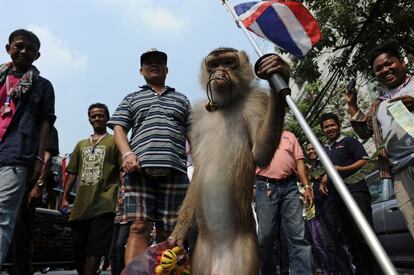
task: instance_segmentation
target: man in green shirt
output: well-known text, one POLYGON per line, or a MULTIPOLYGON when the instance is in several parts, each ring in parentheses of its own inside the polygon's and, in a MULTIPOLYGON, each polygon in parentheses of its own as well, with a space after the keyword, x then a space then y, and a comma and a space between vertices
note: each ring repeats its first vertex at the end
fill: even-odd
POLYGON ((111 240, 117 194, 120 178, 121 158, 115 145, 113 137, 106 132, 106 124, 109 118, 109 112, 107 106, 101 103, 91 104, 88 110, 89 121, 93 128, 93 134, 87 139, 79 141, 74 150, 66 170, 68 174, 62 201, 60 206, 62 210, 69 206, 68 195, 76 179, 77 181, 77 192, 73 207, 70 212, 69 220, 72 226, 75 260, 78 273, 82 275, 93 275, 97 274, 101 257, 108 255, 111 240))

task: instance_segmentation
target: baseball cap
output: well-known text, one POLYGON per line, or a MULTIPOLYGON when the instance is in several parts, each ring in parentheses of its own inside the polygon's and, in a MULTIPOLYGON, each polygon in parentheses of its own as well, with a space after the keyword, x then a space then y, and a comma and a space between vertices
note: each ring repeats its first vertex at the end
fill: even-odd
POLYGON ((153 56, 157 56, 161 57, 166 64, 167 64, 167 54, 161 51, 159 51, 155 48, 152 48, 150 49, 141 55, 140 60, 141 67, 143 65, 144 61, 148 59, 153 56))

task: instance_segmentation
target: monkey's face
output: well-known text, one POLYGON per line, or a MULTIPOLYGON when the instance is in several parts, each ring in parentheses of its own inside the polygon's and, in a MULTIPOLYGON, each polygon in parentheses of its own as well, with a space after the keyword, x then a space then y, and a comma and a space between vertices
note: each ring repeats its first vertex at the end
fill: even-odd
POLYGON ((232 80, 229 72, 238 68, 239 66, 239 58, 237 53, 228 51, 229 52, 224 52, 217 54, 212 54, 207 57, 205 61, 206 70, 210 75, 209 79, 212 82, 213 88, 219 92, 224 92, 230 88, 232 80))
POLYGON ((239 98, 240 88, 243 90, 250 88, 250 85, 253 78, 253 73, 247 55, 243 52, 238 52, 237 50, 229 48, 220 48, 211 52, 203 61, 201 73, 201 83, 206 86, 208 99, 212 104, 223 107, 231 103, 235 99, 239 98))

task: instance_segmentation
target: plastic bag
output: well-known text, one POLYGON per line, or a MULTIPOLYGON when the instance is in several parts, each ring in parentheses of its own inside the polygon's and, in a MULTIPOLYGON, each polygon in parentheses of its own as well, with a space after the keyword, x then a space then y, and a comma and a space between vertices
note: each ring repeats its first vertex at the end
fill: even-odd
MULTIPOLYGON (((161 260, 163 253, 169 250, 167 254, 171 253, 171 249, 175 246, 168 240, 163 242, 153 245, 146 249, 143 253, 132 260, 125 268, 120 275, 151 275, 156 274, 155 271, 157 266, 161 266, 160 260, 161 260)), ((185 251, 181 250, 181 254, 177 255, 177 259, 173 260, 171 264, 166 266, 168 267, 171 266, 171 269, 166 269, 164 264, 164 271, 158 274, 185 275, 189 274, 188 257, 185 251)), ((163 270, 161 267, 159 270, 163 270)))

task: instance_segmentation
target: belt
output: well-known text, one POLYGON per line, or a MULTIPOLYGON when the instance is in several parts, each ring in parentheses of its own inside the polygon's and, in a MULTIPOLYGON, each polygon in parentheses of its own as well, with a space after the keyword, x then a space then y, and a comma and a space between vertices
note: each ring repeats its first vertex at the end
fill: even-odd
POLYGON ((262 181, 264 181, 268 183, 274 184, 278 183, 282 183, 290 180, 294 178, 294 174, 292 174, 287 177, 283 179, 279 179, 269 178, 264 176, 256 175, 256 179, 262 181))

